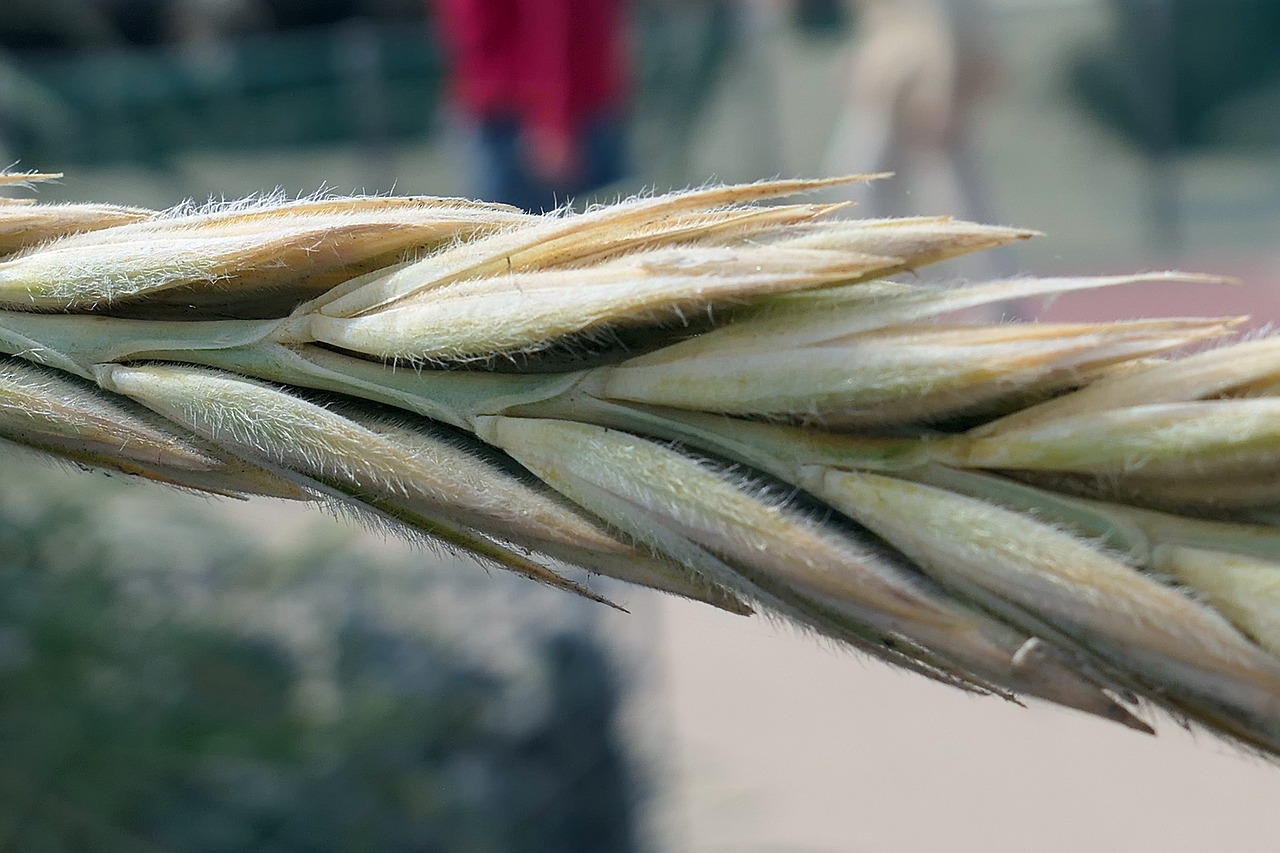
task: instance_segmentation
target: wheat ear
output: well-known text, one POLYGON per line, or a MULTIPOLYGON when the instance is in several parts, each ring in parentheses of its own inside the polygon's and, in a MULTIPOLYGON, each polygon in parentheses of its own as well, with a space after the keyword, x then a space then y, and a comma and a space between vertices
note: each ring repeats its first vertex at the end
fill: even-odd
POLYGON ((499 205, 431 198, 272 198, 164 214, 111 206, 0 204, 0 437, 58 457, 208 493, 322 501, 473 553, 481 561, 598 598, 557 570, 564 563, 746 613, 755 608, 782 615, 891 663, 973 692, 1042 698, 1149 731, 1139 714, 1148 702, 1266 754, 1280 754, 1280 346, 1272 337, 1230 342, 1240 318, 1177 318, 1082 324, 960 322, 956 312, 1016 299, 1145 281, 1155 290, 1183 274, 992 281, 946 287, 890 277, 949 257, 1034 236, 1032 232, 938 218, 830 219, 838 205, 762 203, 835 181, 778 181, 637 198, 579 213, 532 216, 499 205))

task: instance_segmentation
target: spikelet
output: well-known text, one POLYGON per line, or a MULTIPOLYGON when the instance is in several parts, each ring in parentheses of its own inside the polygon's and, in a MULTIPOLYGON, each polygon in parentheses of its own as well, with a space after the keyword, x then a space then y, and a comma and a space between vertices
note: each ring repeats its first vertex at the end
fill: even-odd
MULTIPOLYGON (((1147 732, 1143 704, 1155 705, 1263 754, 1280 755, 1280 345, 1271 337, 1232 342, 1241 318, 1165 318, 1103 323, 963 323, 954 315, 974 307, 1126 284, 1189 281, 1215 288, 1219 278, 1181 274, 1005 280, 941 286, 896 273, 1034 236, 1036 232, 930 217, 894 220, 828 219, 841 205, 763 203, 849 179, 703 188, 544 217, 461 199, 269 199, 162 214, 109 206, 0 204, 0 415, 0 438, 64 460, 219 495, 272 495, 348 507, 401 531, 442 541, 487 563, 600 601, 567 571, 572 566, 707 602, 735 613, 771 611, 889 663, 974 693, 1041 698, 1147 732)), ((0 176, 0 186, 38 179, 0 176)))
POLYGON ((129 224, 90 228, 0 263, 0 305, 29 309, 129 312, 162 315, 202 306, 214 316, 253 316, 302 301, 356 275, 400 261, 408 254, 524 221, 524 215, 504 207, 450 199, 363 198, 346 200, 275 201, 143 219, 129 224))

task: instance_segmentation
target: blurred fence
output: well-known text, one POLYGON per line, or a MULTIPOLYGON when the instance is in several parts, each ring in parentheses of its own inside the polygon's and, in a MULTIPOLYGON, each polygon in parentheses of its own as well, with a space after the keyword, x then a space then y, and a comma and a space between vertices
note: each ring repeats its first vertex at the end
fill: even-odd
POLYGON ((157 164, 173 154, 191 150, 236 151, 289 148, 335 142, 384 141, 425 137, 438 115, 443 65, 426 22, 416 25, 351 21, 329 27, 238 38, 190 48, 169 47, 74 54, 26 55, 17 63, 26 85, 43 90, 45 98, 24 100, 29 104, 58 104, 60 109, 10 111, 6 121, 10 149, 23 161, 72 165, 128 161, 157 164))

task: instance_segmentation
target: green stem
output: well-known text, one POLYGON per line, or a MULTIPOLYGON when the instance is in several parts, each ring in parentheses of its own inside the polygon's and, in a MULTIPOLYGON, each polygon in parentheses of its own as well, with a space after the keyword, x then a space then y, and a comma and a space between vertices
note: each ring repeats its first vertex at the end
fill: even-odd
POLYGON ((502 414, 513 408, 559 396, 574 386, 580 374, 519 375, 469 371, 437 371, 391 366, 345 355, 314 346, 290 347, 274 343, 221 350, 151 354, 155 358, 176 360, 224 369, 245 375, 294 386, 330 391, 390 405, 470 431, 474 417, 502 414))
POLYGON ((276 342, 280 320, 220 321, 152 321, 92 315, 46 314, 0 311, 0 350, 93 380, 95 365, 144 360, 169 361, 213 367, 284 384, 339 392, 405 409, 466 429, 475 416, 502 414, 510 407, 526 405, 564 394, 580 380, 581 373, 526 375, 467 371, 421 370, 413 367, 391 366, 308 345, 286 346, 276 342))
POLYGON ((186 361, 188 353, 245 346, 269 339, 279 320, 209 321, 162 321, 140 320, 94 315, 77 315, 0 311, 0 350, 90 379, 96 364, 155 358, 157 352, 170 353, 173 360, 186 361))

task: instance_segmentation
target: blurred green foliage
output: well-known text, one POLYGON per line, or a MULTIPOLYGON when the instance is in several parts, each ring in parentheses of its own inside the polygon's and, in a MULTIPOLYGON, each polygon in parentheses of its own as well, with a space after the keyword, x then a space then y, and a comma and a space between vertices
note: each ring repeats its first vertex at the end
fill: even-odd
POLYGON ((521 644, 485 635, 487 623, 527 623, 515 609, 422 564, 371 559, 336 537, 301 536, 296 551, 273 556, 210 519, 185 517, 155 503, 124 502, 113 488, 41 491, 48 474, 5 453, 0 471, 0 851, 623 851, 634 849, 637 787, 613 728, 620 693, 608 660, 595 642, 581 632, 531 628, 521 644))
POLYGON ((1280 4, 1272 0, 1109 0, 1114 23, 1112 39, 1088 46, 1077 59, 1072 73, 1074 89, 1083 104, 1099 119, 1145 150, 1229 144, 1280 145, 1280 124, 1274 119, 1280 103, 1280 4))

